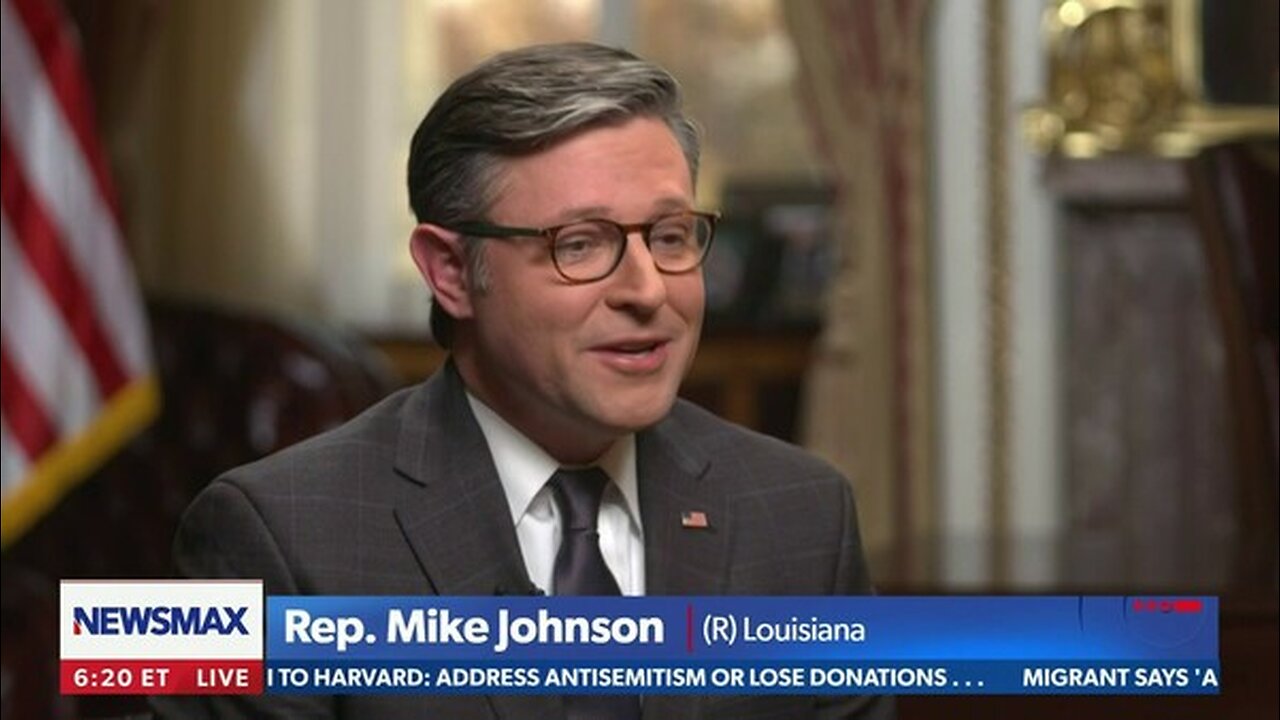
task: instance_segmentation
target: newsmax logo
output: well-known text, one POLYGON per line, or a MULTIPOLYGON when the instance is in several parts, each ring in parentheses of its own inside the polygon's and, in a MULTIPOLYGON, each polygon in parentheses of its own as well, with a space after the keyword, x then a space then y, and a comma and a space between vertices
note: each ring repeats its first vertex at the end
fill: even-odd
POLYGON ((205 635, 209 634, 228 635, 235 634, 248 635, 249 631, 244 623, 244 618, 249 609, 248 605, 215 607, 183 606, 118 606, 105 606, 73 607, 72 635, 205 635))
POLYGON ((62 581, 60 597, 60 690, 65 694, 258 694, 263 690, 263 589, 261 581, 62 581))
POLYGON ((223 581, 65 581, 61 581, 60 612, 60 646, 62 659, 262 659, 264 632, 262 582, 245 580, 223 581))

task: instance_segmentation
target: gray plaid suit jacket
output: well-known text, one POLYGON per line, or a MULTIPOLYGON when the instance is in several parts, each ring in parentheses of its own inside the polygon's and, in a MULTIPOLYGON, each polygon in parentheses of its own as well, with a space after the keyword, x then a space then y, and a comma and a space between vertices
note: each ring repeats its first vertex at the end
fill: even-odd
MULTIPOLYGON (((507 502, 485 440, 469 406, 457 370, 450 364, 422 385, 391 395, 344 426, 219 477, 198 496, 184 516, 172 549, 179 574, 195 578, 262 578, 268 594, 379 595, 491 595, 530 587, 507 502)), ((730 424, 682 400, 664 421, 637 435, 637 464, 644 531, 647 593, 663 595, 819 595, 871 593, 849 484, 831 467, 796 448, 730 424), (680 514, 691 509, 706 512, 709 528, 684 528, 680 514)), ((559 696, 369 696, 328 697, 152 698, 153 708, 164 717, 532 719, 564 717, 559 696)), ((645 719, 892 717, 890 698, 818 698, 803 696, 646 696, 645 719)))

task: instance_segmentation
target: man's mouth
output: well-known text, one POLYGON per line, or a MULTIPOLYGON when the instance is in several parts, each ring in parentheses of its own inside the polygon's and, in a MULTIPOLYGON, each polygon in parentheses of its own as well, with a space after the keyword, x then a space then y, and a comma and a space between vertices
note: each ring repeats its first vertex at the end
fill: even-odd
POLYGON ((668 355, 667 350, 670 340, 663 338, 634 338, 605 343, 591 348, 593 352, 608 366, 618 371, 629 374, 644 374, 658 370, 664 365, 668 355))
POLYGON ((636 342, 628 342, 610 345, 605 348, 607 351, 629 354, 642 354, 650 352, 657 348, 663 343, 659 341, 638 341, 636 342))

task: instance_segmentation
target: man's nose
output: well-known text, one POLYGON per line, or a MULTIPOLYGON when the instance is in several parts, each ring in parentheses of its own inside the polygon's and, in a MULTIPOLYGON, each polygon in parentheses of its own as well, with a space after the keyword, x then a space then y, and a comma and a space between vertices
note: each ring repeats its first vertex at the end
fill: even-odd
POLYGON ((635 230, 627 235, 622 259, 611 280, 612 287, 608 299, 611 306, 619 308, 630 306, 645 312, 653 312, 666 301, 667 289, 665 277, 658 269, 654 259, 640 232, 635 230))

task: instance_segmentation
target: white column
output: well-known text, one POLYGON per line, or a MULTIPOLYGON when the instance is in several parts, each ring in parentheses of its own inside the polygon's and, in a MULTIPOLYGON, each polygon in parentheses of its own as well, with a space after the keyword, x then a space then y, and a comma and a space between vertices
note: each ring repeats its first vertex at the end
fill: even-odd
MULTIPOLYGON (((958 0, 934 5, 930 130, 932 134, 934 187, 932 216, 938 320, 938 363, 941 418, 939 464, 941 530, 944 536, 977 538, 990 530, 989 506, 990 500, 986 371, 988 336, 986 325, 984 205, 985 201, 983 135, 984 98, 982 85, 983 31, 980 0, 958 0)), ((984 554, 968 552, 945 561, 947 579, 958 582, 985 575, 985 567, 964 567, 960 560, 985 564, 984 554)), ((966 542, 943 547, 962 549, 966 542)))
MULTIPOLYGON (((984 30, 981 0, 951 0, 934 5, 931 119, 934 205, 932 213, 939 342, 940 441, 939 468, 942 532, 953 538, 982 538, 991 532, 988 382, 989 333, 986 288, 985 183, 984 30)), ((1058 341, 1062 312, 1058 300, 1059 262, 1055 245, 1053 206, 1038 177, 1039 162, 1022 139, 1018 117, 1023 108, 1041 95, 1040 3, 1010 0, 1008 22, 1010 120, 1009 217, 1012 232, 1011 283, 1011 457, 1010 517, 1005 519, 1013 538, 1045 537, 1063 524, 1058 420, 1059 414, 1058 341)), ((968 544, 946 562, 948 579, 958 583, 982 578, 988 573, 987 558, 968 544)), ((1010 570, 1015 581, 1033 583, 1051 573, 1043 557, 1021 556, 1015 543, 1010 570)))
MULTIPOLYGON (((1021 134, 1020 123, 1014 122, 1011 129, 1010 209, 1013 236, 1012 251, 1013 342, 1012 355, 1012 477, 1009 528, 1014 537, 1048 537, 1064 526, 1066 509, 1061 481, 1059 340, 1066 308, 1060 307, 1059 278, 1063 270, 1056 241, 1054 205, 1040 178, 1040 158, 1032 153, 1021 134)), ((1040 25, 1043 4, 1013 0, 1009 4, 1010 96, 1015 106, 1008 110, 1016 115, 1043 96, 1045 85, 1040 25)), ((1041 557, 1028 557, 1014 552, 1012 574, 1018 581, 1032 583, 1050 580, 1052 570, 1041 557)))

